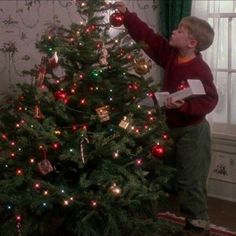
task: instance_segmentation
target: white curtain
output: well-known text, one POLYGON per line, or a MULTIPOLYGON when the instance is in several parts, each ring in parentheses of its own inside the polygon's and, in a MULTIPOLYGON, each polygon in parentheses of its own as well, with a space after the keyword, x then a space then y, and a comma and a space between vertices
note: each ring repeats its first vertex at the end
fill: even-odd
MULTIPOLYGON (((202 52, 203 56, 205 60, 211 68, 215 80, 216 88, 217 86, 217 76, 215 68, 217 68, 218 58, 218 52, 220 44, 219 32, 220 22, 220 0, 200 0, 202 1, 197 0, 193 0, 192 2, 192 6, 191 15, 204 19, 209 22, 212 26, 215 32, 214 42, 213 43, 211 47, 205 51, 202 52)), ((214 114, 214 112, 213 111, 212 113, 207 116, 207 118, 212 127, 213 124, 214 114)), ((217 89, 219 94, 219 92, 220 92, 218 88, 217 89)))

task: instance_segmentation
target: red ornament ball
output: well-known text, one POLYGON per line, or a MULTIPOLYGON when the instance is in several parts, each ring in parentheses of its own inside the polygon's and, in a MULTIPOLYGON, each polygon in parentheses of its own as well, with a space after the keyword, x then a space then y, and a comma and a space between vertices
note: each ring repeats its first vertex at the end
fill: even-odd
POLYGON ((122 13, 118 12, 113 12, 115 13, 111 14, 110 19, 110 24, 115 27, 119 27, 124 24, 124 15, 122 13))
POLYGON ((159 159, 161 159, 165 153, 165 148, 159 144, 155 144, 157 145, 154 145, 151 147, 151 151, 152 155, 158 158, 159 159))

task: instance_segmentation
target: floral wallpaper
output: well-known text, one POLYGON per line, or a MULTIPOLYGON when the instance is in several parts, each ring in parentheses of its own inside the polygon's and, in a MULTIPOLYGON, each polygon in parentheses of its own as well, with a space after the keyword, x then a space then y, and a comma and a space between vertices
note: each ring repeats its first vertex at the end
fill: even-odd
MULTIPOLYGON (((50 30, 55 24, 61 24, 68 27, 73 22, 78 22, 82 20, 76 11, 76 0, 1 0, 0 3, 0 78, 0 92, 6 92, 9 86, 16 83, 24 81, 30 82, 31 78, 23 77, 22 70, 29 70, 39 63, 41 55, 40 54, 35 47, 36 42, 44 32, 50 30)), ((147 24, 155 29, 158 29, 158 0, 125 0, 126 3, 130 11, 135 11, 147 24)), ((114 1, 106 1, 109 2, 116 2, 114 1)), ((111 12, 106 13, 111 15, 111 12)), ((154 66, 154 71, 156 70, 154 66)))

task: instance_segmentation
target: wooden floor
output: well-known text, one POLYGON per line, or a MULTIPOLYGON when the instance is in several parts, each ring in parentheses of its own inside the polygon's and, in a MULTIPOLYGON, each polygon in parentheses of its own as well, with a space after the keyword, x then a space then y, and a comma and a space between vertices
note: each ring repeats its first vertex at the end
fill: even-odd
POLYGON ((236 232, 236 202, 227 201, 214 198, 208 198, 208 206, 209 214, 211 221, 211 223, 217 225, 215 226, 220 226, 230 230, 234 232, 236 232))
MULTIPOLYGON (((208 211, 211 223, 212 224, 218 227, 222 227, 230 231, 235 232, 235 236, 236 234, 236 202, 233 202, 209 197, 208 200, 208 211)), ((180 214, 178 208, 177 200, 175 197, 171 197, 170 202, 171 200, 171 202, 166 210, 176 215, 176 216, 180 216, 180 214)))

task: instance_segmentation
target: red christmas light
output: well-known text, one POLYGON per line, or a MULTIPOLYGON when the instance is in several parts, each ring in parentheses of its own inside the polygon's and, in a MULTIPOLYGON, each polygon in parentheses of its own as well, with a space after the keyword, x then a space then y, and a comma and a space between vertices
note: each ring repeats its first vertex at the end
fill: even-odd
POLYGON ((91 33, 92 32, 96 29, 96 25, 92 25, 94 24, 87 26, 85 30, 86 33, 91 33))
POLYGON ((13 158, 17 155, 16 154, 12 152, 10 155, 12 159, 13 158))
POLYGON ((79 75, 78 73, 78 78, 79 80, 83 80, 85 76, 85 74, 84 73, 80 73, 79 75))
POLYGON ((82 130, 87 131, 88 127, 85 123, 83 126, 82 124, 82 130))
POLYGON ((169 134, 165 133, 162 135, 162 137, 164 140, 168 140, 169 138, 169 134))
POLYGON ((23 173, 22 169, 17 169, 16 171, 16 175, 21 176, 23 173))
POLYGON ((5 141, 8 139, 6 134, 2 134, 2 139, 5 141))
POLYGON ((73 133, 74 132, 78 130, 78 125, 74 124, 76 125, 72 125, 71 130, 72 128, 73 133))
POLYGON ((128 53, 127 58, 129 61, 133 60, 133 55, 129 54, 128 53))
POLYGON ((135 83, 130 83, 128 86, 129 89, 132 90, 139 90, 140 87, 139 84, 135 83))
POLYGON ((35 183, 34 186, 35 189, 39 189, 41 187, 40 183, 35 183))
POLYGON ((97 201, 95 200, 91 200, 90 205, 92 206, 90 207, 96 208, 97 206, 97 201))
POLYGON ((54 150, 58 150, 61 146, 62 145, 58 142, 55 142, 51 144, 51 148, 54 150))
POLYGON ((21 215, 16 215, 15 218, 16 216, 16 221, 19 222, 23 219, 22 218, 21 215))
POLYGON ((86 103, 86 99, 84 98, 80 100, 80 105, 85 105, 86 103))
POLYGON ((25 100, 25 96, 23 95, 21 95, 17 98, 21 101, 24 101, 25 100))
POLYGON ((67 104, 69 100, 68 94, 64 91, 62 90, 58 91, 57 90, 54 94, 55 99, 61 101, 65 104, 67 104))
POLYGON ((103 44, 103 42, 98 42, 96 45, 97 50, 98 49, 102 48, 103 44))
POLYGON ((15 146, 16 145, 14 141, 11 141, 10 144, 11 146, 15 146))
POLYGON ((136 161, 136 166, 142 166, 143 162, 143 161, 140 157, 139 159, 136 159, 135 163, 136 161))

